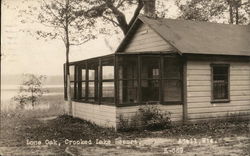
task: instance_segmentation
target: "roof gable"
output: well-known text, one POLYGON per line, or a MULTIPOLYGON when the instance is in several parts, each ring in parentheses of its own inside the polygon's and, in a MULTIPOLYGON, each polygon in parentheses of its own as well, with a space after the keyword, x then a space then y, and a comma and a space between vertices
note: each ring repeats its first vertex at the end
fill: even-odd
POLYGON ((185 54, 205 54, 228 55, 233 55, 250 56, 250 26, 246 26, 226 24, 221 24, 206 22, 201 22, 184 20, 164 19, 153 19, 143 16, 139 16, 131 28, 118 48, 115 52, 122 52, 126 47, 132 40, 131 40, 140 26, 145 23, 149 27, 163 39, 168 44, 172 46, 177 52, 185 54))
POLYGON ((140 52, 176 52, 176 49, 163 38, 156 32, 146 24, 144 23, 139 19, 138 18, 124 38, 122 42, 116 51, 117 52, 135 53, 140 52))
POLYGON ((222 24, 206 22, 189 21, 185 20, 161 19, 151 19, 143 16, 139 16, 140 20, 145 23, 146 23, 153 29, 157 32, 165 39, 175 47, 182 53, 201 54, 207 54, 230 55, 237 55, 250 56, 250 26, 246 26, 227 24, 222 24))
POLYGON ((139 26, 139 27, 136 31, 133 36, 129 41, 128 39, 128 43, 124 48, 124 52, 129 52, 127 53, 134 52, 139 52, 152 51, 150 52, 157 51, 174 51, 174 48, 169 44, 159 35, 153 30, 145 24, 143 24, 139 26))

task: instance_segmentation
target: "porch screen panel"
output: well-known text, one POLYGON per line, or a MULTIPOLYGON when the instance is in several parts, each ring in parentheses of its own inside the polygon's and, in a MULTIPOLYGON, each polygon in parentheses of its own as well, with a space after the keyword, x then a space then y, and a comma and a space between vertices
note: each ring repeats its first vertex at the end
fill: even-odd
POLYGON ((85 95, 86 91, 86 82, 82 82, 81 85, 81 99, 85 99, 86 93, 85 95))
POLYGON ((101 102, 104 103, 114 103, 114 85, 114 57, 110 57, 112 58, 107 58, 102 60, 102 92, 102 98, 101 102))
POLYGON ((86 67, 80 67, 82 68, 81 71, 81 83, 80 87, 81 85, 81 90, 80 91, 81 95, 80 99, 81 99, 85 100, 86 98, 86 69, 82 69, 86 67))
POLYGON ((89 89, 89 92, 88 97, 90 98, 94 98, 95 96, 95 82, 89 82, 89 87, 88 85, 89 89))
POLYGON ((97 88, 96 90, 97 86, 96 76, 97 74, 97 70, 89 69, 88 72, 88 81, 89 79, 88 86, 88 100, 91 101, 96 101, 96 94, 97 94, 96 92, 97 88))
POLYGON ((87 61, 86 66, 87 66, 86 73, 87 77, 86 75, 86 89, 85 93, 86 101, 91 102, 98 102, 98 64, 99 66, 98 60, 90 60, 92 61, 87 61))
POLYGON ((119 104, 133 104, 138 103, 138 68, 137 57, 135 56, 119 56, 118 63, 119 65, 118 70, 119 88, 119 104))
POLYGON ((75 82, 75 66, 74 65, 70 65, 69 67, 70 79, 70 88, 71 98, 74 99, 75 99, 75 92, 76 88, 74 87, 76 87, 75 82))
POLYGON ((160 59, 159 57, 145 56, 143 58, 142 56, 141 73, 141 92, 142 102, 151 103, 158 103, 160 100, 159 94, 160 88, 159 90, 160 76, 160 59))
POLYGON ((172 58, 170 57, 168 58, 164 58, 164 62, 163 81, 163 98, 164 102, 178 102, 182 101, 182 79, 181 75, 182 71, 182 65, 180 60, 176 58, 172 58))

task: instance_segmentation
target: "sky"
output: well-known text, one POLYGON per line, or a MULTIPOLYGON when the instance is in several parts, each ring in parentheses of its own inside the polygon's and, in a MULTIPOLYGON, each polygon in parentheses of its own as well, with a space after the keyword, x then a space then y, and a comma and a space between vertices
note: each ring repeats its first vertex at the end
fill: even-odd
MULTIPOLYGON (((24 3, 20 0, 4 0, 7 5, 1 5, 2 9, 1 20, 1 51, 2 55, 1 62, 1 73, 2 75, 30 73, 48 75, 63 75, 63 64, 65 61, 65 48, 63 42, 60 40, 48 40, 46 41, 42 39, 38 40, 36 37, 29 34, 19 30, 30 30, 43 29, 45 28, 38 23, 22 23, 19 14, 19 10, 27 8, 30 5, 37 5, 37 0, 30 0, 26 3, 24 3)), ((97 39, 88 42, 80 46, 76 46, 71 48, 70 57, 70 61, 76 61, 98 56, 114 53, 114 50, 117 48, 123 37, 122 33, 118 34, 106 35, 101 35, 97 36, 97 39), (106 44, 108 42, 112 49, 106 44)), ((176 7, 171 7, 169 15, 174 17, 176 14, 176 7)), ((129 20, 134 10, 128 10, 126 14, 129 20)), ((99 22, 99 26, 107 26, 100 23, 99 22)), ((173 4, 171 0, 167 3, 173 4)))

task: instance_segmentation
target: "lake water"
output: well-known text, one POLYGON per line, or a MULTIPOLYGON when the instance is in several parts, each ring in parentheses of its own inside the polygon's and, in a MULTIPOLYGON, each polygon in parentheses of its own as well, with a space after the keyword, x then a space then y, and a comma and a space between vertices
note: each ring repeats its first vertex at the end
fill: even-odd
MULTIPOLYGON (((1 85, 1 110, 4 111, 13 110, 15 109, 17 104, 14 102, 12 98, 17 95, 18 95, 19 87, 21 86, 17 85, 1 85)), ((45 88, 49 90, 49 92, 44 94, 44 96, 59 96, 57 95, 63 96, 63 86, 61 85, 47 85, 42 88, 45 88)), ((49 102, 45 102, 45 103, 38 105, 34 108, 39 109, 46 109, 50 107, 50 103, 49 102)), ((26 108, 24 109, 32 109, 32 107, 28 105, 24 107, 26 108)))

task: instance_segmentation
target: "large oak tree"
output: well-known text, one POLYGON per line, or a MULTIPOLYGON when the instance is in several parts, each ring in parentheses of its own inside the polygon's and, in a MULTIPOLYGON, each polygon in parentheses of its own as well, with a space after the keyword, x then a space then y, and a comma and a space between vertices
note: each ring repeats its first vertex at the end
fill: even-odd
POLYGON ((87 15, 88 17, 93 18, 95 19, 100 18, 104 21, 112 23, 114 26, 119 27, 122 31, 125 36, 131 26, 133 24, 137 17, 140 13, 143 7, 146 12, 150 12, 150 10, 152 14, 157 13, 157 11, 155 12, 154 13, 156 0, 89 0, 85 1, 89 3, 89 9, 87 15), (125 12, 130 9, 133 10, 132 19, 131 17, 130 21, 127 20, 128 16, 125 12))

